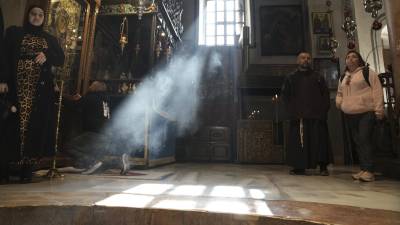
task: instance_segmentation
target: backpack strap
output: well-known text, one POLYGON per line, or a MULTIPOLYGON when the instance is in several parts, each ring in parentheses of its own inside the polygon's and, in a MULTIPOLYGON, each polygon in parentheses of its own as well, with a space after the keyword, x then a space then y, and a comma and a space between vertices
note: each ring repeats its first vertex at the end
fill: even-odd
POLYGON ((340 76, 339 81, 340 79, 340 84, 342 82, 345 76, 345 73, 344 73, 340 76))
POLYGON ((369 65, 367 64, 368 65, 364 66, 362 70, 363 76, 365 80, 369 87, 370 86, 371 86, 369 79, 369 65))
MULTIPOLYGON (((362 71, 364 79, 368 85, 369 86, 371 86, 369 79, 369 66, 367 63, 367 65, 363 67, 362 71)), ((340 82, 342 82, 345 76, 345 74, 342 74, 339 79, 340 79, 340 82)))

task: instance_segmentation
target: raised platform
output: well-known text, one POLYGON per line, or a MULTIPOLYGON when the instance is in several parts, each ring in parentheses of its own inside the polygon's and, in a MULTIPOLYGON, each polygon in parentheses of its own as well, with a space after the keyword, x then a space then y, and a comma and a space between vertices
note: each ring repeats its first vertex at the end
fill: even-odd
POLYGON ((352 224, 365 225, 372 224, 387 225, 400 224, 400 181, 378 177, 378 181, 371 183, 361 183, 352 181, 350 177, 353 168, 332 168, 332 175, 328 177, 314 176, 289 176, 287 167, 277 166, 224 164, 175 164, 137 172, 146 175, 147 180, 139 177, 120 177, 116 178, 67 174, 63 179, 47 180, 35 179, 35 183, 0 185, 0 224, 43 224, 105 224, 194 225, 278 224, 352 224), (161 176, 162 173, 170 173, 170 176, 161 176))

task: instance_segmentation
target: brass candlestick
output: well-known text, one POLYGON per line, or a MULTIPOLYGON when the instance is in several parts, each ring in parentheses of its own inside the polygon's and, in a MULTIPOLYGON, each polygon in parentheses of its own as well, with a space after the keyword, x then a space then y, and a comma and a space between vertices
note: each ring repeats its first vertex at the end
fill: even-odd
POLYGON ((54 178, 59 178, 64 176, 57 170, 56 165, 56 158, 58 151, 58 143, 60 120, 61 116, 62 100, 62 95, 64 86, 64 82, 65 81, 61 80, 61 84, 59 94, 58 104, 57 119, 56 129, 55 146, 55 150, 53 159, 52 166, 47 173, 47 175, 46 176, 51 179, 54 178))
POLYGON ((120 26, 120 38, 119 42, 121 47, 122 54, 125 47, 128 43, 128 20, 126 16, 125 16, 120 26))

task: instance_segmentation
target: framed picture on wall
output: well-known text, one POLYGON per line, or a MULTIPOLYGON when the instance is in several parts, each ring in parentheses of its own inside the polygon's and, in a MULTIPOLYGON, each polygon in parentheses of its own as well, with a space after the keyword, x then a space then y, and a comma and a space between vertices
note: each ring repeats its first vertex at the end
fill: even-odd
POLYGON ((332 18, 331 13, 327 12, 313 12, 312 15, 312 19, 313 33, 316 34, 330 34, 332 31, 332 18))
POLYGON ((328 35, 318 35, 317 38, 316 42, 317 46, 317 53, 320 54, 329 54, 330 52, 330 36, 328 35))
POLYGON ((259 17, 260 26, 261 54, 262 56, 281 55, 295 55, 305 48, 305 39, 303 35, 304 31, 304 20, 301 6, 291 5, 275 6, 267 6, 261 6, 259 9, 260 16, 259 17))
POLYGON ((337 87, 340 75, 340 65, 338 61, 336 62, 333 61, 329 58, 314 58, 313 64, 314 68, 314 70, 320 73, 320 75, 324 77, 326 82, 329 89, 337 89, 337 87))

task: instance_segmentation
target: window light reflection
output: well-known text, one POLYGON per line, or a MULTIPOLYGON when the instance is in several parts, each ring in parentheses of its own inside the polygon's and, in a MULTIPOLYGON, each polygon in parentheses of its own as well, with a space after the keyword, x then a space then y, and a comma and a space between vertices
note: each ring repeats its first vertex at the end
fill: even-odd
POLYGON ((241 214, 245 214, 249 213, 249 209, 248 205, 242 202, 222 201, 213 201, 208 204, 205 209, 209 211, 216 212, 235 213, 241 214))
POLYGON ((159 202, 152 206, 154 208, 172 209, 183 210, 190 210, 195 209, 196 205, 196 203, 195 201, 183 200, 163 200, 159 202))
POLYGON ((159 195, 165 192, 173 187, 173 185, 169 184, 142 184, 127 190, 122 193, 136 194, 155 195, 159 195))
POLYGON ((254 204, 256 211, 257 214, 261 215, 270 216, 274 215, 268 206, 266 202, 262 201, 255 201, 254 204))
POLYGON ((243 198, 245 197, 245 193, 242 187, 234 186, 218 186, 214 187, 211 193, 211 196, 220 197, 224 197, 239 198, 243 198))
POLYGON ((206 186, 200 185, 182 185, 177 187, 168 194, 173 195, 191 196, 199 196, 203 194, 206 188, 206 186))
POLYGON ((95 205, 107 206, 122 207, 144 207, 151 202, 154 198, 153 196, 136 195, 126 194, 117 194, 109 197, 103 200, 96 202, 95 205))
POLYGON ((256 199, 264 199, 266 196, 263 191, 262 191, 258 189, 249 189, 249 191, 251 198, 256 199))

